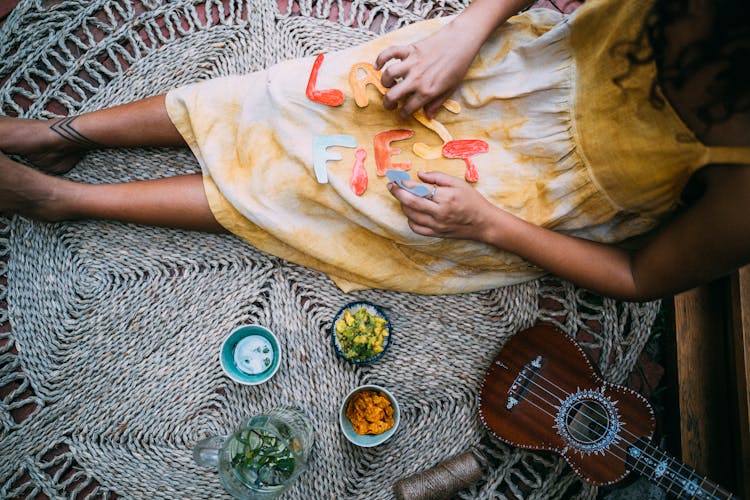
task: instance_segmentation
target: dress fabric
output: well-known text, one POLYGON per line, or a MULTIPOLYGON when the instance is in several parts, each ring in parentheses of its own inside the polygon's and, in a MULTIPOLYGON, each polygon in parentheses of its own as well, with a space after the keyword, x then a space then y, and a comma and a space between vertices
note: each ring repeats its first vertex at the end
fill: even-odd
MULTIPOLYGON (((263 251, 327 273, 343 290, 378 288, 428 294, 468 292, 516 283, 540 276, 543 272, 517 256, 478 242, 424 237, 411 231, 398 203, 386 189, 387 178, 376 174, 374 137, 382 131, 412 129, 413 137, 390 143, 401 152, 389 158, 394 163, 410 162, 409 172, 439 170, 463 179, 467 167, 462 159, 426 158, 414 152, 425 145, 439 153, 444 140, 479 139, 489 144, 489 151, 473 157, 480 179, 473 185, 492 203, 529 222, 572 235, 604 242, 617 242, 650 230, 675 207, 689 175, 708 161, 710 154, 694 137, 671 108, 654 109, 647 100, 655 69, 647 64, 628 76, 624 85, 618 86, 611 81, 627 64, 607 47, 636 37, 649 2, 610 0, 593 0, 569 17, 543 8, 515 16, 497 30, 483 46, 452 99, 461 106, 458 113, 442 108, 434 118, 444 129, 428 128, 415 119, 400 121, 396 112, 383 109, 381 95, 373 85, 367 85, 369 103, 363 107, 356 105, 348 74, 355 63, 373 63, 380 52, 391 45, 413 43, 439 30, 451 17, 423 21, 348 50, 325 54, 315 88, 342 90, 345 102, 335 107, 310 100, 305 92, 315 57, 282 62, 258 73, 209 80, 170 91, 166 99, 168 114, 200 162, 210 208, 219 223, 263 251), (352 135, 357 147, 330 146, 327 154, 342 156, 326 163, 328 183, 318 183, 313 167, 316 136, 352 135), (360 197, 353 192, 350 183, 357 148, 365 150, 368 187, 360 197)), ((728 151, 723 157, 737 157, 737 151, 728 151)))

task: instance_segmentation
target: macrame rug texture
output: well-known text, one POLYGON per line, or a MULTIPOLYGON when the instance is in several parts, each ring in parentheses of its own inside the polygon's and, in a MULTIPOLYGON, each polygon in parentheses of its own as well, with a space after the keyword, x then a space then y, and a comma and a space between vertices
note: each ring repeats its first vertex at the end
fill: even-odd
MULTIPOLYGON (((2 283, 0 320, 11 327, 0 330, 0 498, 218 498, 225 496, 215 471, 193 465, 191 447, 205 436, 229 433, 250 416, 278 405, 301 404, 315 422, 315 442, 309 468, 283 498, 392 498, 393 482, 476 446, 491 463, 480 483, 460 493, 460 498, 594 498, 597 489, 577 479, 564 460, 552 454, 521 450, 501 444, 483 429, 476 408, 481 378, 499 349, 513 333, 541 321, 555 324, 570 335, 578 334, 598 356, 598 367, 609 382, 624 383, 646 341, 659 304, 617 303, 551 278, 486 292, 449 296, 424 296, 377 291, 342 294, 325 275, 258 252, 237 238, 97 221, 48 224, 16 217, 3 220, 0 241, 2 283), (371 366, 355 367, 335 357, 328 334, 331 318, 345 302, 364 299, 380 304, 390 315, 394 330, 392 346, 384 358, 371 366), (347 391, 366 382, 388 387, 398 399, 403 413, 399 430, 386 444, 373 448, 358 448, 346 441, 338 426, 338 408, 347 391), (283 347, 283 364, 273 379, 260 386, 240 386, 224 376, 218 361, 219 344, 236 326, 252 323, 264 324, 277 334, 283 347)), ((189 1, 25 0, 15 9, 0 32, 0 100, 3 115, 44 118, 76 114, 154 95, 193 81, 256 70, 284 59, 345 48, 416 20, 459 12, 464 1, 355 1, 349 2, 189 1)), ((68 177, 95 183, 160 177, 198 171, 198 165, 187 149, 132 149, 90 152, 68 177)))

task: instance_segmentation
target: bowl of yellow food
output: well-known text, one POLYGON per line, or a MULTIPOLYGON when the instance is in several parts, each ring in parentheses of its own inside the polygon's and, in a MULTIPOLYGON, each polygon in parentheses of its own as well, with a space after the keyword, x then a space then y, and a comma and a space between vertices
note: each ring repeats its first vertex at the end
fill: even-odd
POLYGON ((382 387, 375 385, 363 385, 351 391, 344 400, 339 413, 340 426, 345 437, 354 444, 363 447, 371 447, 381 444, 391 437, 397 430, 400 420, 400 410, 396 399, 389 391, 382 387))
POLYGON ((383 356, 391 341, 392 333, 390 321, 382 309, 374 304, 363 301, 349 303, 341 308, 335 316, 331 326, 331 338, 334 350, 340 357, 353 364, 366 364, 374 362, 383 356))

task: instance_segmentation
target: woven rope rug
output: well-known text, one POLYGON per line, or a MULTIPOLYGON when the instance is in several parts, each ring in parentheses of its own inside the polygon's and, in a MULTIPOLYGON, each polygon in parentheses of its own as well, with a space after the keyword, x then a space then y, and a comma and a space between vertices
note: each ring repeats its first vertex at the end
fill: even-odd
MULTIPOLYGON (((214 471, 193 465, 190 449, 202 437, 229 432, 248 416, 280 404, 302 404, 313 418, 316 436, 310 465, 285 498, 392 498, 392 482, 476 446, 489 457, 490 466, 481 482, 461 493, 461 498, 593 498, 597 490, 579 481, 559 456, 510 448, 490 437, 477 418, 476 399, 481 377, 498 350, 514 332, 539 322, 550 322, 588 342, 606 379, 621 384, 636 363, 656 314, 658 303, 628 304, 607 300, 554 279, 459 296, 423 296, 377 291, 342 294, 326 276, 261 253, 236 238, 96 221, 48 224, 14 216, 0 234, 0 254, 4 255, 1 322, 11 325, 0 332, 0 497, 145 498, 204 498, 225 496, 214 471), (393 345, 384 358, 370 367, 354 367, 337 359, 326 332, 338 307, 357 298, 383 305, 394 324, 393 345), (368 449, 351 446, 338 429, 337 410, 346 392, 365 382, 389 387, 402 405, 402 423, 395 436, 379 447, 368 449), (261 386, 239 386, 224 376, 217 360, 223 338, 239 324, 260 323, 275 331, 283 344, 284 364, 271 381, 261 386)), ((458 12, 463 2, 395 1, 310 2, 242 1, 23 0, 0 31, 0 103, 3 115, 47 118, 92 110, 149 96, 200 79, 255 70, 288 58, 343 48, 420 19, 458 12)), ((150 178, 197 171, 197 163, 186 149, 136 149, 92 152, 68 175, 73 179, 100 182, 150 178)))

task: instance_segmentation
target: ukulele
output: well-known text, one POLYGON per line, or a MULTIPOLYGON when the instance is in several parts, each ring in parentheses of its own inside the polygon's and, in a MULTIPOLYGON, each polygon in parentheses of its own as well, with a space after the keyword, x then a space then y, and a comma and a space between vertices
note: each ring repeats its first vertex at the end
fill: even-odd
POLYGON ((604 381, 598 376, 583 350, 570 338, 554 327, 541 325, 519 332, 510 339, 492 363, 485 376, 479 396, 479 414, 485 426, 500 440, 517 447, 554 451, 563 456, 576 473, 585 480, 597 486, 615 483, 634 470, 680 499, 725 499, 738 497, 650 444, 655 425, 654 413, 646 399, 630 389, 604 381))

